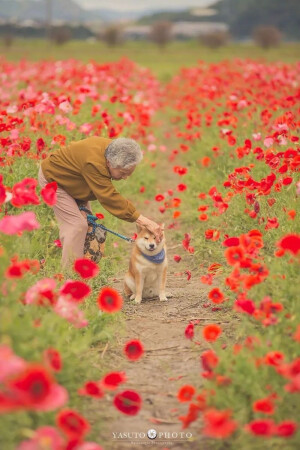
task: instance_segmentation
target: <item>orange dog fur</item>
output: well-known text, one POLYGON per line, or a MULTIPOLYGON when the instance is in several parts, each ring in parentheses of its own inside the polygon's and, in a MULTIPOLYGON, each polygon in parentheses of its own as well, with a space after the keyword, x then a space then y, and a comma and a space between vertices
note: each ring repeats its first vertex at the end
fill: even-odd
POLYGON ((160 301, 167 301, 167 296, 171 298, 171 295, 165 293, 166 280, 168 263, 167 258, 167 252, 164 233, 160 243, 156 243, 154 235, 144 228, 137 226, 137 237, 133 248, 129 265, 129 269, 125 276, 124 283, 124 291, 125 295, 138 304, 144 299, 159 296, 160 301))

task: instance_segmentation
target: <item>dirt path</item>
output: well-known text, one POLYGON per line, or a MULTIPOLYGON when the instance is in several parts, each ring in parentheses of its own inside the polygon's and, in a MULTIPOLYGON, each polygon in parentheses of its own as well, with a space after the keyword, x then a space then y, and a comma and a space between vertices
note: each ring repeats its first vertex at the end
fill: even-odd
MULTIPOLYGON (((206 324, 217 321, 209 309, 202 307, 207 301, 207 287, 200 283, 200 272, 193 262, 193 255, 183 249, 181 241, 178 237, 178 230, 168 229, 166 235, 168 250, 169 267, 167 281, 167 292, 171 292, 173 296, 168 302, 161 302, 157 299, 144 301, 138 306, 128 301, 123 309, 126 319, 123 330, 119 330, 115 343, 107 348, 103 357, 103 363, 108 370, 125 372, 128 380, 123 389, 133 389, 141 395, 143 402, 142 408, 138 415, 132 417, 124 415, 110 405, 105 410, 99 411, 103 415, 104 425, 100 435, 100 440, 105 450, 121 450, 131 448, 145 448, 198 449, 206 450, 205 439, 201 436, 199 419, 186 429, 182 431, 182 424, 178 417, 187 414, 188 404, 179 402, 177 398, 178 389, 185 384, 194 384, 199 387, 201 369, 199 354, 208 347, 205 342, 197 346, 185 337, 184 332, 190 320, 200 318, 200 323, 206 324), (138 361, 129 361, 123 354, 124 343, 132 339, 138 339, 144 344, 145 355, 138 361), (151 429, 157 430, 157 437, 153 440, 147 438, 147 431, 151 429), (172 259, 177 252, 183 259, 178 264, 172 259), (190 269, 193 277, 188 281, 185 271, 190 269), (123 433, 131 433, 131 438, 125 438, 123 433)), ((160 192, 165 192, 171 185, 176 186, 178 180, 168 167, 169 163, 162 158, 161 163, 161 184, 158 188, 160 192)), ((122 293, 124 270, 110 281, 110 285, 122 293)), ((149 205, 147 212, 152 217, 157 216, 157 205, 149 205)), ((124 260, 129 261, 130 247, 124 256, 124 260)), ((180 229, 183 238, 184 230, 180 229)))
MULTIPOLYGON (((176 396, 179 388, 185 384, 192 384, 196 381, 199 386, 200 363, 199 358, 200 352, 205 349, 205 344, 197 346, 183 336, 185 328, 190 319, 200 319, 204 324, 212 321, 208 311, 201 306, 207 302, 206 288, 200 288, 199 278, 194 274, 189 282, 185 273, 174 272, 176 268, 173 259, 176 249, 169 250, 170 268, 167 281, 167 290, 173 294, 173 298, 166 302, 160 302, 159 299, 144 301, 138 307, 130 302, 126 302, 124 310, 126 317, 126 329, 125 334, 117 336, 117 344, 112 348, 108 348, 102 362, 113 370, 124 370, 129 381, 124 386, 128 389, 136 390, 143 397, 143 407, 138 415, 133 417, 122 415, 111 407, 107 413, 105 427, 101 434, 101 440, 105 450, 115 449, 142 448, 146 446, 154 449, 158 447, 177 449, 199 449, 199 438, 203 448, 203 441, 199 434, 199 420, 183 431, 180 423, 178 415, 185 415, 187 411, 187 403, 179 403, 176 396), (145 348, 145 355, 138 361, 133 362, 126 359, 122 352, 124 344, 128 339, 140 339, 145 348), (114 438, 114 434, 129 433, 139 433, 146 438, 140 439, 138 435, 135 439, 114 438), (154 442, 147 437, 148 429, 155 429, 158 435, 154 442)), ((110 284, 122 292, 122 280, 118 279, 110 284)), ((187 253, 186 259, 190 258, 187 253)))

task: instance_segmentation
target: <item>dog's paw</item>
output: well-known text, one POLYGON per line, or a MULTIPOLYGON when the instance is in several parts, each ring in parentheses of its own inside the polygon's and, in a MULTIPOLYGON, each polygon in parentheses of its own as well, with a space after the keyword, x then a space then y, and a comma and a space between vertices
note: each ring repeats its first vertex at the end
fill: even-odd
POLYGON ((168 292, 165 294, 167 298, 172 298, 173 296, 173 294, 169 292, 168 292))
POLYGON ((135 294, 133 294, 130 296, 130 300, 134 300, 135 298, 135 294))
POLYGON ((135 297, 134 299, 134 303, 136 304, 140 304, 142 300, 143 299, 139 297, 135 297))
POLYGON ((168 301, 167 296, 164 294, 163 294, 159 295, 160 302, 161 301, 168 301))

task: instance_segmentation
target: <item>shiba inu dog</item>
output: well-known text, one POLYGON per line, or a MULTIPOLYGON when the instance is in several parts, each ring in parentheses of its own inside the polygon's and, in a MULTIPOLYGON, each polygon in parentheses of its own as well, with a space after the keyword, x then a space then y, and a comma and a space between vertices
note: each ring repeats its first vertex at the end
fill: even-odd
POLYGON ((165 289, 167 272, 167 254, 164 234, 160 243, 157 243, 153 234, 143 227, 137 227, 137 237, 133 248, 129 265, 129 269, 124 280, 124 291, 125 295, 138 304, 144 299, 159 296, 160 301, 167 301, 167 296, 170 297, 171 295, 165 293, 165 289))

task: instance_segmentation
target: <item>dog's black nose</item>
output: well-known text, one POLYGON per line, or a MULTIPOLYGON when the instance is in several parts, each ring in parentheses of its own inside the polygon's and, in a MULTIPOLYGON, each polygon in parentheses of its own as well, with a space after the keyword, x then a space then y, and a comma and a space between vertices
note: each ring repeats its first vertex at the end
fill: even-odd
POLYGON ((150 244, 149 246, 150 248, 154 248, 155 246, 155 244, 150 244))

